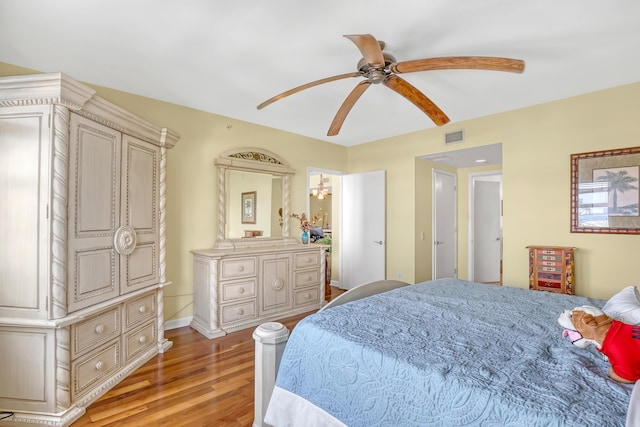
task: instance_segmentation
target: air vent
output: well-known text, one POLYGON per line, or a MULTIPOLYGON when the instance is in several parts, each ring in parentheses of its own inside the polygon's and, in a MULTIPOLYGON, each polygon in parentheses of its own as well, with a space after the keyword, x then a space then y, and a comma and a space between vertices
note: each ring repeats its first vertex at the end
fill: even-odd
POLYGON ((462 130, 452 132, 448 133, 445 134, 445 145, 448 144, 452 144, 462 142, 464 139, 464 131, 462 130))

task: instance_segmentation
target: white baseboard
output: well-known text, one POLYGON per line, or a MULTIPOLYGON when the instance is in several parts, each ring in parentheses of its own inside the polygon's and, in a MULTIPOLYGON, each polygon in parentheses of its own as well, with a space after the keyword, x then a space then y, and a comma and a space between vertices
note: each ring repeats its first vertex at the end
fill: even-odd
POLYGON ((189 326, 193 318, 194 317, 184 317, 186 318, 175 319, 166 321, 165 324, 165 330, 169 330, 178 328, 186 326, 189 326))

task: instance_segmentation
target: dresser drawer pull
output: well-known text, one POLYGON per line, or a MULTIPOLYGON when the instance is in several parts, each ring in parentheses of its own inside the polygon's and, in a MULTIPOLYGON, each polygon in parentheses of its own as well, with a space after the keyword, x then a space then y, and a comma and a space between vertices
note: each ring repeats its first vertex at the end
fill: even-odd
POLYGON ((145 305, 143 305, 139 307, 138 311, 141 313, 146 313, 148 309, 147 308, 145 305))
POLYGON ((238 309, 237 311, 238 315, 242 315, 244 314, 244 310, 242 309, 238 309))
POLYGON ((100 334, 104 333, 105 329, 105 326, 102 324, 97 324, 95 328, 95 332, 96 334, 100 334))
POLYGON ((102 361, 98 361, 95 366, 95 369, 98 371, 104 371, 106 364, 102 361))
POLYGON ((308 293, 304 295, 304 298, 308 300, 309 299, 311 298, 311 295, 308 293))
POLYGON ((308 262, 312 262, 313 260, 313 258, 309 257, 307 257, 306 261, 308 262))
POLYGON ((147 337, 145 335, 141 335, 138 339, 138 341, 140 344, 144 344, 147 340, 147 337))
POLYGON ((243 294, 245 291, 243 287, 241 287, 238 289, 238 293, 240 294, 243 294))
POLYGON ((237 269, 238 272, 240 272, 244 271, 245 267, 243 265, 239 265, 237 269))
POLYGON ((307 276, 307 280, 308 282, 312 281, 312 276, 308 275, 310 276, 307 276))

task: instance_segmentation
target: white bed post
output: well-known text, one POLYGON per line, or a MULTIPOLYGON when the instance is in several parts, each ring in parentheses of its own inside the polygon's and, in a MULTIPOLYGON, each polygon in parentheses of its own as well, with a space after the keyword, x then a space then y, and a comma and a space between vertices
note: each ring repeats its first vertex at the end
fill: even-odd
POLYGON ((276 376, 282 355, 289 335, 289 331, 283 324, 275 322, 267 322, 257 327, 254 332, 253 337, 255 341, 255 377, 254 381, 255 385, 254 398, 254 418, 253 427, 259 427, 268 426, 264 422, 265 413, 275 385, 276 376))

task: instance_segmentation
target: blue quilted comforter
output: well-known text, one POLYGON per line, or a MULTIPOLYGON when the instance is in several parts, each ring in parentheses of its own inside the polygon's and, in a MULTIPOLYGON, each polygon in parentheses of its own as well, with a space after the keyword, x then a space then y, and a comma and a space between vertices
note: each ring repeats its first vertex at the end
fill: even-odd
POLYGON ((607 377, 609 365, 595 349, 578 349, 563 338, 557 318, 562 311, 581 305, 603 306, 604 301, 580 297, 481 284, 450 279, 442 279, 405 287, 325 310, 303 319, 293 330, 282 359, 276 385, 308 400, 348 426, 501 426, 623 426, 632 387, 614 382, 607 377))

